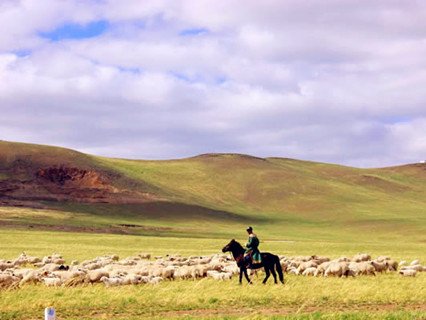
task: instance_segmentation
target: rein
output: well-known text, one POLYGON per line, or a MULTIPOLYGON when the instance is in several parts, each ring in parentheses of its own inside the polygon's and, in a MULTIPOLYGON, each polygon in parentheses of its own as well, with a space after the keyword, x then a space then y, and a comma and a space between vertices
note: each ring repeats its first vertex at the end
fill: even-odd
POLYGON ((239 265, 243 262, 244 258, 244 249, 239 243, 235 243, 238 245, 234 245, 234 246, 231 250, 233 257, 237 264, 238 265, 239 265))

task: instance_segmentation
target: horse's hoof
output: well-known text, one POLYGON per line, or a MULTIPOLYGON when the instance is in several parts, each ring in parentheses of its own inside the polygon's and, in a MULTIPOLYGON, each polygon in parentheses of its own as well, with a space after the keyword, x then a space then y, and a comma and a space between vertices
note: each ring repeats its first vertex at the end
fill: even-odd
POLYGON ((253 282, 250 281, 248 284, 251 285, 253 285, 253 282))

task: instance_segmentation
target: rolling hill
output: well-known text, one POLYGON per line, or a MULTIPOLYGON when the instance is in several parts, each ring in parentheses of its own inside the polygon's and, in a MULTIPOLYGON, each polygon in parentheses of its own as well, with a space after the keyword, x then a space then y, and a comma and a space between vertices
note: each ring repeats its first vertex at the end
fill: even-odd
POLYGON ((397 241, 408 238, 414 241, 426 241, 426 164, 417 164, 375 169, 362 169, 330 164, 279 158, 261 158, 238 154, 207 154, 185 159, 157 161, 114 159, 89 155, 63 148, 0 141, 0 227, 62 230, 71 231, 207 237, 228 237, 242 230, 250 223, 271 239, 310 239, 355 241, 361 237, 368 240, 386 239, 397 241))

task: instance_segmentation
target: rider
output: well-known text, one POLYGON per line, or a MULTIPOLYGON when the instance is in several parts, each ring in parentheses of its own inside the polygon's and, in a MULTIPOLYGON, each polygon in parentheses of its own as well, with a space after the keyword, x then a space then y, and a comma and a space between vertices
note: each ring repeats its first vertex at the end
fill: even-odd
POLYGON ((260 253, 258 249, 259 244, 259 240, 255 234, 253 233, 253 229, 250 225, 246 230, 248 232, 249 236, 248 241, 246 245, 246 249, 244 257, 245 261, 249 268, 253 266, 252 265, 257 263, 261 263, 261 257, 260 253))

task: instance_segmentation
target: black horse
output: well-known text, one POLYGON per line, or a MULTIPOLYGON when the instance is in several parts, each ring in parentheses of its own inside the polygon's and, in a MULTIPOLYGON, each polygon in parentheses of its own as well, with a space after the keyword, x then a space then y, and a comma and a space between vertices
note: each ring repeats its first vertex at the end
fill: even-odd
MULTIPOLYGON (((263 267, 265 271, 266 275, 265 279, 263 281, 264 285, 272 272, 275 284, 277 284, 277 276, 275 270, 275 268, 279 276, 280 281, 284 284, 284 278, 280 262, 279 257, 270 253, 261 253, 261 263, 252 265, 250 269, 258 269, 263 267)), ((246 264, 244 260, 244 256, 245 250, 238 242, 233 239, 222 249, 222 252, 231 252, 236 262, 238 267, 240 268, 239 281, 240 285, 242 282, 242 276, 244 272, 245 277, 250 284, 252 283, 249 277, 248 277, 246 264)))

